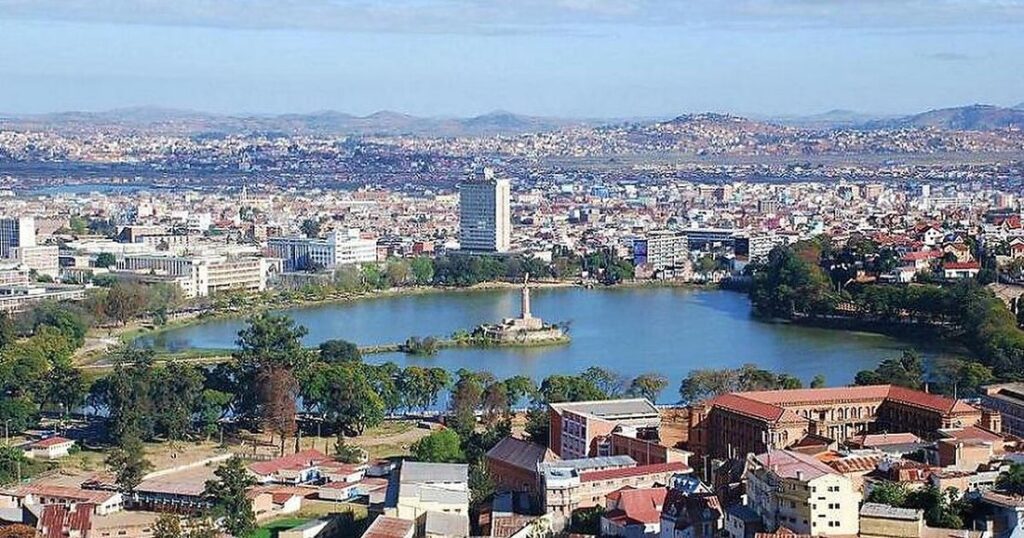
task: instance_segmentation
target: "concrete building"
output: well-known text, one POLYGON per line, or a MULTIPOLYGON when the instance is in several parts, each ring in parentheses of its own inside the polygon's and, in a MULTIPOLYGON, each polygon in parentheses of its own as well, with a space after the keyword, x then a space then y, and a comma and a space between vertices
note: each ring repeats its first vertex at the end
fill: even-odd
POLYGON ((416 522, 416 528, 422 530, 419 535, 435 534, 440 530, 452 537, 469 536, 469 503, 468 466, 463 464, 429 463, 404 461, 392 480, 385 503, 384 515, 416 522))
POLYGON ((603 505, 606 495, 623 488, 646 488, 663 487, 669 484, 673 476, 693 472, 688 466, 679 462, 640 466, 629 456, 612 456, 558 461, 540 464, 540 472, 543 495, 542 510, 552 515, 556 523, 566 523, 575 510, 603 505))
POLYGON ((639 266, 645 265, 655 272, 675 267, 677 263, 686 260, 689 251, 687 237, 679 232, 668 230, 661 230, 648 233, 645 237, 633 240, 633 259, 634 265, 639 266))
POLYGON ((284 260, 284 270, 289 271, 301 271, 321 268, 331 270, 343 265, 377 262, 377 244, 375 240, 362 238, 358 229, 350 229, 345 232, 335 231, 329 234, 326 239, 295 237, 273 237, 269 239, 267 248, 270 256, 284 260))
POLYGON ((7 218, 0 218, 0 258, 14 258, 14 249, 21 247, 32 247, 36 245, 35 234, 35 222, 33 217, 9 217, 7 218))
POLYGON ((267 259, 251 257, 231 258, 224 256, 203 256, 136 255, 121 258, 116 265, 119 273, 133 273, 132 276, 144 282, 164 282, 177 285, 185 298, 203 297, 226 291, 259 292, 266 289, 270 263, 267 259))
POLYGON ((36 246, 20 246, 12 249, 12 259, 16 260, 28 270, 33 271, 40 275, 46 275, 52 278, 56 278, 59 273, 59 247, 54 245, 52 246, 34 245, 36 246))
POLYGON ((916 538, 924 535, 924 519, 922 510, 905 508, 899 508, 877 503, 865 503, 860 511, 860 536, 866 538, 916 538))
POLYGON ((45 284, 47 285, 23 284, 21 285, 12 285, 0 286, 0 312, 17 313, 29 309, 33 304, 43 301, 77 301, 85 298, 85 288, 81 286, 61 285, 45 284))
POLYGON ((1020 437, 1024 437, 1024 383, 1005 383, 984 387, 980 400, 980 405, 984 408, 997 412, 1001 418, 1001 431, 1020 437))
POLYGON ((459 187, 460 194, 459 235, 461 250, 472 252, 509 252, 511 245, 510 180, 495 178, 492 169, 484 169, 482 177, 461 183, 459 187))
POLYGON ((784 450, 771 450, 752 458, 753 468, 748 474, 746 491, 751 508, 760 515, 768 529, 772 530, 784 527, 796 533, 815 536, 856 535, 859 529, 858 506, 861 497, 850 479, 838 474, 830 467, 811 456, 784 450))

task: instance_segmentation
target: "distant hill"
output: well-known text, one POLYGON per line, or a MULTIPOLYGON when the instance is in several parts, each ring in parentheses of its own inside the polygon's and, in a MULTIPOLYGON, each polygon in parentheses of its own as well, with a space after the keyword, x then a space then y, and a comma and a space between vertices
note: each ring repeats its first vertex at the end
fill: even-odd
POLYGON ((823 113, 803 116, 781 116, 768 119, 773 122, 788 126, 814 130, 847 128, 856 127, 867 123, 890 119, 890 116, 871 114, 842 109, 835 109, 823 113))
POLYGON ((933 110, 918 114, 898 118, 868 122, 863 127, 868 129, 887 128, 934 128, 946 130, 959 130, 982 131, 1004 129, 1009 127, 1024 128, 1024 110, 1013 108, 1006 108, 990 105, 975 104, 968 106, 933 110))
POLYGON ((76 131, 92 129, 119 130, 142 130, 181 135, 247 133, 257 132, 291 134, 368 135, 394 135, 471 136, 549 131, 575 125, 597 125, 596 121, 536 117, 497 111, 469 118, 420 117, 387 110, 361 116, 335 111, 325 111, 303 114, 259 115, 223 115, 156 107, 132 107, 99 112, 67 112, 24 116, 10 115, 0 116, 0 126, 10 128, 51 129, 61 131, 76 131))

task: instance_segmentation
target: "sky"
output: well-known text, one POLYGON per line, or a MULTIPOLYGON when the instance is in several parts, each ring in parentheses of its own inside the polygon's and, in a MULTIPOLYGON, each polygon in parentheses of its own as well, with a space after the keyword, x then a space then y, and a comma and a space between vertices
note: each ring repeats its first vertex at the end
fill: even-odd
POLYGON ((19 114, 155 106, 233 114, 302 113, 329 109, 364 115, 383 109, 425 116, 470 116, 498 110, 545 116, 596 118, 665 117, 694 112, 713 111, 758 116, 805 115, 840 109, 876 114, 898 114, 976 103, 1010 106, 1024 102, 1024 0, 380 0, 0 0, 0 112, 19 114))

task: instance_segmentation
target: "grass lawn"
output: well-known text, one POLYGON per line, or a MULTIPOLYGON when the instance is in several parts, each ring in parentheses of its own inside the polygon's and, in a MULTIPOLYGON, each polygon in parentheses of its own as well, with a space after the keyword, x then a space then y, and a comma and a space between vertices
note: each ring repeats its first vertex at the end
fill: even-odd
POLYGON ((272 521, 267 523, 260 527, 253 533, 248 538, 276 538, 280 531, 290 529, 302 524, 310 520, 310 518, 300 518, 290 517, 272 521))

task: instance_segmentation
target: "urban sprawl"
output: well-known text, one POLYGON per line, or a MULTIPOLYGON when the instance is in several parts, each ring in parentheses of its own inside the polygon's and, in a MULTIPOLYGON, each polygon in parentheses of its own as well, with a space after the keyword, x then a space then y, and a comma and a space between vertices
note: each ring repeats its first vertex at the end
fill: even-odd
POLYGON ((335 135, 292 125, 292 132, 207 134, 173 121, 143 128, 66 122, 56 127, 10 120, 0 128, 0 422, 0 536, 156 538, 215 536, 503 537, 598 536, 697 538, 723 536, 1024 537, 1024 308, 1024 133, 1019 126, 970 129, 913 125, 823 129, 785 126, 713 113, 603 127, 571 125, 535 132, 440 137, 404 134, 335 135), (737 369, 695 368, 681 381, 652 372, 629 379, 599 367, 537 379, 469 371, 364 360, 373 351, 339 339, 304 348, 305 329, 272 309, 323 301, 494 285, 521 286, 522 315, 445 341, 411 338, 393 350, 430 356, 439 346, 572 345, 562 328, 546 324, 530 312, 530 286, 701 286, 749 294, 753 314, 766 321, 921 337, 959 347, 962 358, 931 365, 909 350, 860 373, 850 386, 827 386, 826 374, 807 381, 750 364, 737 369), (167 350, 133 344, 136 337, 224 316, 249 317, 233 351, 167 350))

